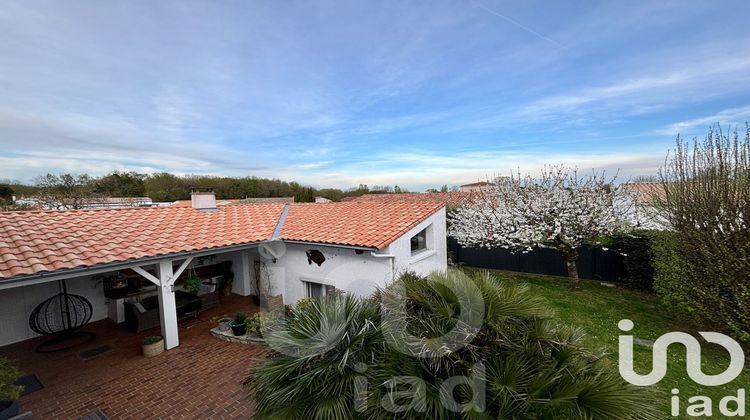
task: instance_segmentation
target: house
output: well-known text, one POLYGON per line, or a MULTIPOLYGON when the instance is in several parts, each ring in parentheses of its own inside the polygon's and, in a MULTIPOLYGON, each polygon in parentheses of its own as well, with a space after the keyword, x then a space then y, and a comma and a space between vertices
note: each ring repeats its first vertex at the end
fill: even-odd
POLYGON ((328 203, 333 201, 325 197, 320 196, 316 196, 314 199, 314 202, 317 203, 328 203))
POLYGON ((461 185, 459 187, 459 191, 464 193, 477 192, 481 191, 491 185, 493 183, 486 181, 480 181, 482 182, 477 182, 461 185))
MULTIPOLYGON (((93 209, 104 208, 147 207, 165 205, 169 203, 154 202, 150 197, 98 197, 80 203, 80 208, 91 208, 93 209)), ((59 209, 66 206, 61 203, 56 203, 41 199, 37 197, 13 197, 14 203, 40 209, 59 209)))
POLYGON ((666 192, 664 186, 661 182, 629 182, 622 185, 623 189, 628 193, 632 200, 632 205, 629 216, 631 224, 636 227, 646 229, 665 230, 670 228, 670 223, 659 209, 659 205, 666 197, 666 192))
MULTIPOLYGON (((221 206, 235 204, 266 203, 295 203, 295 197, 252 197, 254 198, 232 199, 216 199, 216 206, 221 206)), ((192 200, 176 200, 168 205, 179 207, 192 207, 192 200)))
MULTIPOLYGON (((213 279, 229 268, 233 274, 230 292, 243 296, 260 295, 294 304, 301 298, 323 296, 337 289, 365 296, 390 282, 401 272, 412 271, 422 274, 447 270, 445 205, 439 202, 267 203, 218 205, 212 192, 194 192, 190 206, 86 210, 10 212, 0 213, 0 346, 36 336, 29 326, 29 316, 39 303, 57 293, 63 281, 69 293, 85 297, 92 304, 91 322, 109 317, 119 323, 135 306, 144 298, 158 296, 158 316, 167 349, 180 344, 177 329, 180 283, 190 274, 213 279), (115 287, 123 288, 116 294, 111 294, 115 287)), ((210 289, 217 286, 213 281, 203 285, 210 289)))
POLYGON ((459 192, 445 192, 443 193, 403 193, 395 194, 391 193, 371 194, 365 194, 361 196, 347 198, 346 202, 411 202, 438 202, 443 203, 448 207, 457 207, 469 200, 471 200, 475 193, 459 192))

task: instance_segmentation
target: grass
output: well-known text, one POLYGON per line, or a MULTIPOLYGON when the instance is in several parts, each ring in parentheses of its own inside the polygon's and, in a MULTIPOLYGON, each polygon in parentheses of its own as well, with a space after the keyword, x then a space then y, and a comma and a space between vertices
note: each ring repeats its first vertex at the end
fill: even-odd
MULTIPOLYGON (((582 328, 586 333, 585 343, 590 349, 607 351, 613 369, 617 370, 618 350, 618 337, 621 333, 617 326, 620 319, 631 319, 636 327, 629 333, 640 339, 654 340, 666 332, 683 331, 696 335, 699 328, 693 324, 669 315, 668 308, 663 307, 654 295, 617 288, 606 287, 595 281, 581 281, 581 291, 571 291, 565 278, 527 274, 492 271, 502 281, 525 284, 548 302, 562 322, 582 328)), ((684 346, 670 346, 667 375, 661 382, 653 386, 655 396, 660 405, 659 410, 665 414, 664 418, 670 418, 670 402, 672 388, 680 389, 680 405, 683 418, 692 418, 685 415, 688 397, 700 395, 710 397, 713 401, 714 419, 723 417, 718 413, 719 400, 726 395, 737 395, 738 388, 747 388, 750 383, 750 367, 746 366, 745 371, 731 383, 722 386, 706 387, 695 383, 687 376, 684 346)), ((729 363, 729 355, 720 346, 703 344, 702 367, 704 373, 711 374, 722 373, 729 363)), ((636 372, 644 374, 651 371, 652 349, 636 345, 634 351, 636 372)), ((470 271, 475 269, 465 268, 470 271)))

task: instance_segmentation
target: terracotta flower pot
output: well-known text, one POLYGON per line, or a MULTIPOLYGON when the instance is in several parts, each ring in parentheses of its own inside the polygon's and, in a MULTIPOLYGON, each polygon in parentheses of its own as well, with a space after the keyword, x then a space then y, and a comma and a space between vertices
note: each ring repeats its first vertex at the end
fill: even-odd
POLYGON ((153 357, 160 354, 164 351, 164 343, 163 339, 151 344, 146 344, 142 345, 142 349, 144 357, 153 357))

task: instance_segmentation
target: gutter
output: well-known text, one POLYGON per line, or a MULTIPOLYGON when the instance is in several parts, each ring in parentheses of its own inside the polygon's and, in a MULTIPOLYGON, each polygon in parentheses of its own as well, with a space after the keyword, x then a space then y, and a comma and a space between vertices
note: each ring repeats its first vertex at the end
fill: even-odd
POLYGON ((0 290, 7 288, 6 286, 18 283, 23 283, 23 285, 31 285, 54 280, 112 271, 118 269, 127 269, 134 265, 143 265, 160 261, 166 259, 179 259, 187 257, 197 257, 213 254, 217 252, 228 252, 245 249, 260 245, 270 241, 262 241, 211 248, 162 255, 102 264, 91 266, 68 269, 63 271, 53 271, 15 277, 4 280, 0 279, 0 290))
POLYGON ((370 255, 376 258, 388 258, 390 263, 389 265, 390 269, 391 281, 395 280, 395 260, 396 256, 392 254, 381 254, 374 252, 376 251, 372 251, 371 250, 370 255))
MULTIPOLYGON (((92 275, 122 269, 127 269, 134 265, 144 265, 157 262, 166 259, 179 259, 189 257, 198 257, 219 252, 228 252, 262 246, 272 242, 278 242, 278 240, 265 240, 255 242, 203 249, 143 258, 69 269, 62 271, 55 271, 45 272, 6 279, 0 279, 0 290, 10 288, 17 284, 22 285, 31 285, 51 281, 87 275, 92 275)), ((361 247, 320 243, 318 245, 374 252, 372 247, 361 247)), ((285 243, 292 243, 309 245, 318 244, 314 242, 294 241, 281 240, 285 243)))

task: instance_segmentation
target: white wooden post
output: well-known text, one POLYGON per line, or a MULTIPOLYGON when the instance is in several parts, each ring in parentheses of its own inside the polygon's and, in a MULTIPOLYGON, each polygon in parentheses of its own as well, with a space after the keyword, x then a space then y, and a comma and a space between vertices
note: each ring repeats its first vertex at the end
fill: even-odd
POLYGON ((158 289, 159 305, 161 325, 161 331, 165 344, 165 349, 171 349, 179 345, 179 340, 176 303, 173 287, 174 282, 173 278, 174 274, 171 260, 161 260, 157 266, 157 272, 160 282, 158 289))

